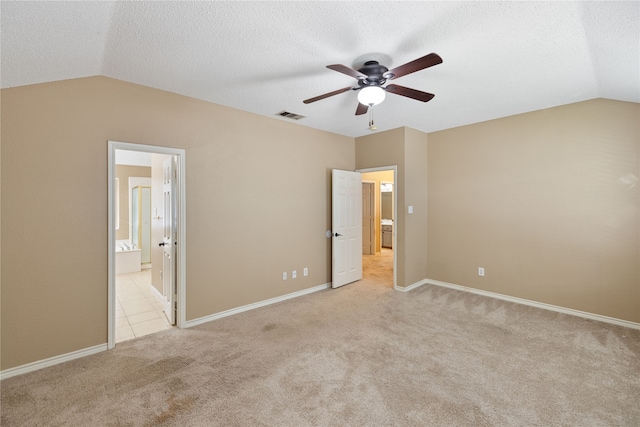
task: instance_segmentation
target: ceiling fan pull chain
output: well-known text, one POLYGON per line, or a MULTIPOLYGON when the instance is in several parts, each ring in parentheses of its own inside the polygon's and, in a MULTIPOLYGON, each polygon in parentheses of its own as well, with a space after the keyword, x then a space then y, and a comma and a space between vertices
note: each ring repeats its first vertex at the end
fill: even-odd
POLYGON ((369 130, 373 131, 377 130, 377 128, 374 123, 373 114, 373 107, 372 105, 369 109, 370 113, 369 130))

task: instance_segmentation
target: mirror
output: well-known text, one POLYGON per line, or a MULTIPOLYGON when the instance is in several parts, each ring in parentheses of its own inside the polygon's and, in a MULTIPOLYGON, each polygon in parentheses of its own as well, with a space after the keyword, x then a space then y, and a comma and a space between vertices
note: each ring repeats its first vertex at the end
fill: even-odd
POLYGON ((380 183, 381 199, 381 218, 384 222, 384 220, 393 220, 393 183, 380 183))

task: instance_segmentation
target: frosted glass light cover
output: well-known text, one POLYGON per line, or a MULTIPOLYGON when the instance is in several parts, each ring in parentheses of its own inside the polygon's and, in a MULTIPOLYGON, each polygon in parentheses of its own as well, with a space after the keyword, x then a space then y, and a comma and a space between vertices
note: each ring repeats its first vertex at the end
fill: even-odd
POLYGON ((384 90, 380 87, 374 86, 370 86, 364 88, 359 91, 358 96, 358 100, 361 104, 371 106, 376 105, 382 102, 385 98, 386 94, 384 90))

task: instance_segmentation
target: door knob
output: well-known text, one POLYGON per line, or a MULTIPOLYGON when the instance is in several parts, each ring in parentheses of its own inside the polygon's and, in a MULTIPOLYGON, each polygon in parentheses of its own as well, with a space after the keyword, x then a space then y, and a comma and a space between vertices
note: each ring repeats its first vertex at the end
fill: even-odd
POLYGON ((339 237, 342 236, 342 235, 336 232, 335 235, 335 237, 339 237))
POLYGON ((166 243, 163 242, 159 243, 160 248, 161 247, 166 245, 164 244, 166 243))

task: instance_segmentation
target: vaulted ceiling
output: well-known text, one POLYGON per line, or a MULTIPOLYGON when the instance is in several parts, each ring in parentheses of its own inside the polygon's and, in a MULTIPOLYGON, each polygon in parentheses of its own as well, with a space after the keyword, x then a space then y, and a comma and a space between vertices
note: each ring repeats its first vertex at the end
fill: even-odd
POLYGON ((434 99, 426 103, 389 93, 383 103, 372 108, 378 131, 406 126, 429 132, 599 97, 640 103, 640 2, 187 2, 178 1, 158 2, 18 2, 2 1, 1 6, 1 88, 91 76, 103 75, 192 97, 281 120, 292 120, 275 115, 283 110, 305 116, 298 124, 354 137, 368 134, 369 114, 356 116, 357 92, 350 91, 306 105, 302 100, 358 83, 353 77, 325 68, 332 63, 358 68, 370 58, 392 68, 436 51, 443 59, 443 63, 394 80, 397 84, 436 94, 434 99))

